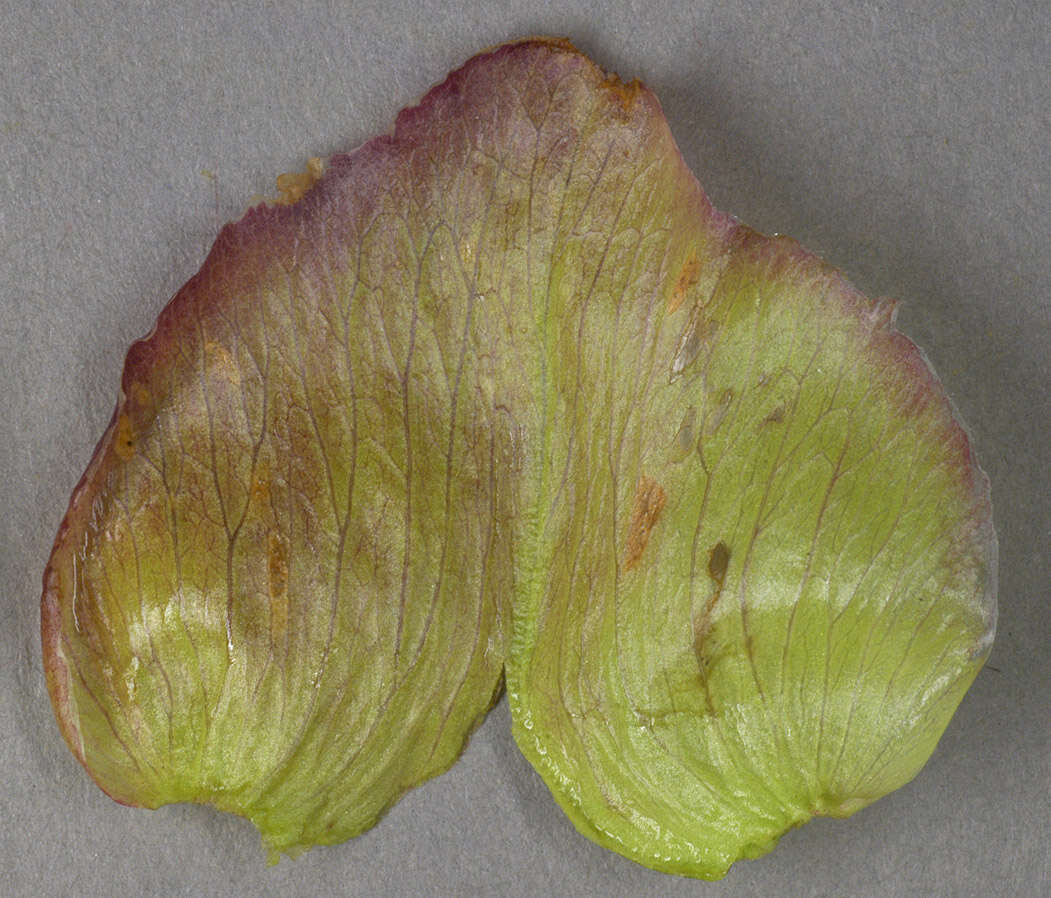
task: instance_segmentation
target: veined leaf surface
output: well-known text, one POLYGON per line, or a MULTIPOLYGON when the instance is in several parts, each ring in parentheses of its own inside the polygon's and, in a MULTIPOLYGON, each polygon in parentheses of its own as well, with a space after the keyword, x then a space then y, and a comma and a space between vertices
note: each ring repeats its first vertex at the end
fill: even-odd
POLYGON ((202 801, 253 819, 275 857, 359 834, 408 788, 448 767, 492 701, 505 667, 517 741, 581 832, 643 864, 692 876, 719 877, 733 860, 767 851, 783 831, 817 814, 847 815, 910 779, 923 764, 989 650, 995 625, 994 544, 987 484, 938 382, 914 345, 894 329, 892 304, 871 302, 792 240, 763 237, 713 209, 680 157, 656 100, 645 88, 607 76, 565 42, 532 40, 477 56, 398 119, 394 133, 330 161, 323 176, 292 185, 292 205, 258 207, 223 231, 203 268, 165 308, 153 333, 130 350, 115 416, 73 498, 45 575, 42 626, 48 684, 63 733, 75 754, 110 796, 130 804, 202 801))

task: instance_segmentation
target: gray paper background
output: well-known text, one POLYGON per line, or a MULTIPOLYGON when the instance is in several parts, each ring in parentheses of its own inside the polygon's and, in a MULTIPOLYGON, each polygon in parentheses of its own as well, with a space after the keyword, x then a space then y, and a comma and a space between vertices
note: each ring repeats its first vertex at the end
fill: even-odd
POLYGON ((415 3, 297 1, 277 4, 1 1, 0 6, 0 608, 0 893, 14 895, 517 895, 788 896, 815 895, 1038 895, 1051 893, 1051 697, 1049 565, 1051 291, 1049 191, 1051 16, 1047 2, 705 2, 415 3), (787 835, 772 855, 736 866, 722 883, 706 884, 650 872, 592 844, 574 831, 511 740, 506 702, 499 704, 452 771, 409 794, 374 830, 355 840, 267 868, 256 831, 242 820, 190 805, 150 812, 119 807, 95 787, 62 743, 42 681, 38 632, 40 575, 66 502, 112 412, 124 352, 201 263, 218 228, 310 157, 348 149, 390 126, 397 111, 481 48, 537 33, 567 35, 605 67, 646 81, 659 96, 687 161, 717 205, 763 231, 790 233, 847 273, 865 293, 900 297, 899 326, 925 349, 967 424, 992 485, 1000 543, 1000 631, 989 665, 978 677, 928 765, 912 783, 845 822, 819 820, 787 835))

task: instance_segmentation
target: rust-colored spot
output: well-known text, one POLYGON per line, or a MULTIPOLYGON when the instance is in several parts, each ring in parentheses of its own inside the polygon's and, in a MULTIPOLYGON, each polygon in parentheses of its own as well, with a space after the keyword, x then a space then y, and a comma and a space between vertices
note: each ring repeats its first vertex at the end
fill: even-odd
POLYGON ((126 461, 130 460, 135 454, 135 443, 132 425, 128 414, 123 412, 117 417, 116 430, 114 436, 114 450, 120 459, 126 461))
POLYGON ((323 172, 323 161, 318 157, 312 157, 307 161, 306 171, 280 174, 275 181, 280 196, 273 200, 276 204, 289 205, 296 203, 314 186, 321 177, 323 172))
POLYGON ((622 121, 627 121, 630 117, 632 109, 642 90, 641 84, 637 79, 633 79, 629 82, 624 82, 616 74, 610 74, 606 76, 605 85, 612 96, 619 102, 613 108, 613 112, 622 121))
POLYGON ((681 305, 688 291, 699 279, 701 267, 697 257, 694 253, 684 263, 670 297, 667 310, 669 314, 675 312, 681 305))
POLYGON ((271 495, 270 486, 270 479, 267 467, 264 462, 259 465, 260 470, 252 480, 251 487, 251 496, 253 500, 264 505, 269 504, 271 495))
POLYGON ((638 481, 622 567, 625 572, 632 569, 639 561, 647 545, 650 534, 658 519, 666 503, 666 493, 659 483, 643 474, 638 481))

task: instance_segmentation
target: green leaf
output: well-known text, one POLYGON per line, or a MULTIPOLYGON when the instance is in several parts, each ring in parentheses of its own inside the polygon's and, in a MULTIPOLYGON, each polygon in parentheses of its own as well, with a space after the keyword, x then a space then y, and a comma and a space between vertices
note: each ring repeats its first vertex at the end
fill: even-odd
POLYGON ((847 815, 907 781, 920 769, 990 649, 995 623, 993 535, 987 485, 941 387, 916 347, 893 328, 893 305, 871 302, 792 240, 760 236, 713 209, 682 161, 654 96, 605 74, 563 41, 523 41, 476 57, 399 118, 394 133, 329 161, 325 174, 283 179, 287 205, 260 206, 223 231, 204 266, 164 310, 153 333, 130 350, 115 416, 73 498, 45 575, 42 628, 48 685, 66 742, 100 785, 118 801, 148 806, 195 800, 249 817, 260 829, 273 859, 364 831, 407 789, 450 766, 506 678, 517 741, 581 832, 653 868, 713 879, 816 814, 847 815))
POLYGON ((984 480, 972 465, 965 439, 914 346, 891 329, 887 306, 872 306, 797 245, 740 231, 724 250, 716 285, 699 291, 650 333, 616 330, 616 313, 592 329, 582 382, 611 384, 608 404, 567 405, 577 436, 550 465, 571 473, 541 495, 532 591, 518 608, 508 683, 518 742, 582 833, 650 867, 703 878, 721 877, 734 860, 766 853, 784 831, 817 815, 846 816, 910 780, 926 760, 990 648, 994 620, 991 587, 993 545, 984 480), (695 359, 675 377, 674 348, 698 328, 705 334, 695 359))

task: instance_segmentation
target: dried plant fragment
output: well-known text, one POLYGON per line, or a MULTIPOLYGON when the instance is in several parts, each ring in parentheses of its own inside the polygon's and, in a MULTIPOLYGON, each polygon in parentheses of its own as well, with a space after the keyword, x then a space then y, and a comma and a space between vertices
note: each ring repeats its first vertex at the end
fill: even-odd
POLYGON ((284 204, 263 204, 223 230, 204 265, 160 314, 155 331, 129 350, 114 418, 73 496, 43 579, 42 631, 47 684, 68 745, 104 790, 129 805, 198 801, 251 818, 275 857, 346 839, 368 828, 409 788, 450 766, 506 679, 517 742, 584 835, 653 868, 710 879, 771 848, 784 831, 818 814, 847 815, 907 781, 919 770, 989 651, 995 626, 995 547, 987 485, 941 387, 915 346, 893 328, 892 306, 872 303, 791 239, 763 237, 713 209, 681 158, 653 94, 603 73, 564 41, 532 40, 478 55, 399 117, 393 133, 278 182, 284 204))

